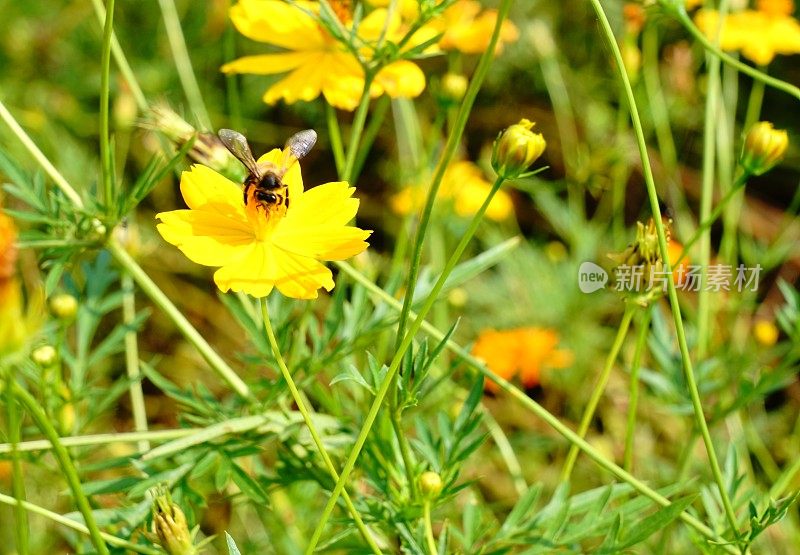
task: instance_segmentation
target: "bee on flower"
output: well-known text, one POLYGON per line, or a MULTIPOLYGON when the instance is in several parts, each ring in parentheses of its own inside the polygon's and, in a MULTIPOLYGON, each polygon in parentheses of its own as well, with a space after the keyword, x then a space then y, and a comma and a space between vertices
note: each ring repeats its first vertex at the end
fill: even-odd
POLYGON ((291 140, 284 149, 273 149, 257 160, 247 161, 251 175, 247 178, 243 197, 242 187, 206 166, 196 165, 181 175, 180 189, 188 209, 159 213, 157 229, 166 241, 178 247, 189 259, 199 264, 219 268, 214 275, 214 281, 221 291, 243 292, 256 297, 265 297, 275 288, 286 296, 301 299, 317 298, 320 287, 330 291, 334 286, 332 273, 321 261, 344 260, 364 251, 368 245, 365 240, 372 232, 347 225, 356 215, 360 200, 351 197, 355 190, 345 182, 332 182, 305 190, 297 155, 290 151, 297 147, 291 140))

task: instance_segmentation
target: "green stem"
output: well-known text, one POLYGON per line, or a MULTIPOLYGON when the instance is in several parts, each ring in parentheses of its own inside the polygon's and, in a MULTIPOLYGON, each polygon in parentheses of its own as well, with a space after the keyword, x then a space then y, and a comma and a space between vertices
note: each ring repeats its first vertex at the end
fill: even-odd
MULTIPOLYGON (((408 485, 409 492, 411 500, 416 500, 417 493, 416 476, 415 472, 416 464, 413 458, 407 438, 402 427, 402 417, 401 410, 397 405, 395 395, 390 394, 390 399, 391 422, 399 447, 408 485)), ((394 386, 391 391, 396 392, 398 387, 394 386)))
POLYGON ((36 424, 53 446, 53 452, 71 489, 75 503, 83 517, 93 544, 100 555, 109 555, 108 549, 94 518, 91 507, 82 489, 81 483, 75 467, 68 452, 61 443, 57 432, 37 400, 26 390, 15 381, 10 381, 9 385, 13 390, 15 397, 27 410, 36 424))
POLYGON ((100 105, 99 109, 100 121, 100 150, 102 177, 102 181, 104 185, 105 201, 107 210, 110 210, 114 202, 113 193, 113 169, 111 165, 109 118, 110 72, 111 45, 112 39, 114 10, 115 0, 106 0, 107 4, 104 22, 101 61, 100 105))
MULTIPOLYGON (((604 392, 613 367, 628 331, 634 312, 633 305, 627 305, 622 318, 614 341, 607 357, 603 368, 584 411, 577 433, 579 437, 584 438, 591 423, 600 400, 604 392)), ((560 482, 569 482, 579 451, 577 445, 573 444, 570 448, 560 478, 560 482)))
MULTIPOLYGON (((664 224, 660 216, 660 210, 655 183, 647 151, 647 147, 633 91, 625 70, 622 57, 611 27, 599 0, 590 0, 601 25, 604 37, 615 58, 618 75, 625 88, 631 112, 631 116, 642 163, 642 168, 652 212, 657 231, 659 246, 666 272, 671 273, 664 224)), ((675 283, 671 278, 668 282, 668 295, 676 330, 687 387, 690 393, 695 418, 703 439, 714 479, 718 487, 728 521, 734 534, 738 534, 736 518, 724 480, 705 418, 691 359, 689 353, 675 283)))
POLYGON ((648 336, 652 305, 643 312, 639 325, 639 330, 630 372, 629 397, 628 411, 623 467, 628 472, 632 471, 634 459, 634 455, 633 451, 637 412, 639 388, 639 372, 641 365, 641 358, 645 348, 646 342, 648 336))
POLYGON ((438 550, 433 532, 431 516, 431 504, 430 500, 425 500, 423 506, 423 518, 426 542, 429 554, 430 555, 438 555, 438 550))
POLYGON ((349 478, 359 454, 370 432, 378 413, 400 367, 404 357, 414 339, 414 337, 424 323, 424 319, 438 298, 440 292, 444 286, 445 282, 462 255, 472 237, 475 233, 488 206, 500 186, 504 181, 502 177, 498 177, 483 204, 473 217, 467 229, 453 252, 415 319, 397 349, 363 424, 359 434, 342 471, 339 479, 324 509, 319 522, 314 532, 306 554, 312 553, 318 542, 337 500, 349 478))
POLYGON ((700 238, 704 232, 708 230, 721 215, 726 204, 734 197, 736 193, 743 189, 749 176, 746 174, 742 174, 728 191, 725 196, 721 198, 714 209, 700 225, 692 236, 684 245, 680 256, 671 266, 676 266, 688 255, 690 247, 694 245, 700 238))
POLYGON ((377 100, 370 120, 365 129, 353 168, 351 178, 356 183, 358 179, 376 138, 382 127, 387 112, 390 105, 390 98, 385 95, 377 100))
POLYGON ((328 127, 329 139, 338 175, 342 177, 345 163, 345 157, 340 127, 334 107, 325 102, 327 129, 328 127))
MULTIPOLYGON (((14 497, 18 502, 15 508, 15 545, 17 552, 21 555, 29 555, 29 526, 26 512, 19 502, 23 502, 26 496, 23 470, 20 456, 19 445, 21 438, 21 420, 14 394, 14 388, 9 386, 6 390, 8 436, 11 446, 12 468, 12 489, 14 497)), ((7 378, 9 383, 11 379, 7 378)))
POLYGON ((766 85, 784 92, 800 100, 800 88, 779 79, 774 78, 740 61, 721 50, 721 48, 708 39, 695 25, 686 11, 683 3, 673 2, 674 5, 681 4, 671 12, 676 14, 678 19, 689 32, 704 48, 712 53, 724 62, 732 66, 756 80, 762 82, 766 85))
MULTIPOLYGON (((268 304, 265 296, 260 299, 261 310, 265 331, 274 356, 283 377, 286 382, 295 403, 304 420, 306 425, 329 474, 333 481, 338 483, 339 477, 303 399, 283 358, 273 330, 269 314, 268 304)), ((342 497, 357 527, 373 553, 380 554, 382 553, 371 534, 364 524, 358 511, 353 504, 347 492, 343 490, 342 497)))
POLYGON ((182 86, 188 102, 203 131, 208 131, 212 129, 210 117, 204 104, 197 80, 194 74, 178 14, 174 0, 158 0, 171 50, 182 86))
POLYGON ((361 138, 364 128, 371 98, 370 90, 374 74, 371 70, 365 71, 364 84, 364 89, 352 123, 344 167, 340 179, 354 185, 351 181, 359 148, 361 138))
POLYGON ((107 242, 107 248, 112 255, 156 306, 160 308, 170 319, 189 342, 195 347, 211 368, 241 396, 248 399, 252 399, 252 393, 247 385, 213 349, 203 337, 189 322, 182 312, 178 309, 135 261, 116 240, 112 238, 107 242))
POLYGON ((0 100, 0 116, 14 134, 33 157, 36 161, 70 201, 78 208, 83 208, 84 204, 80 196, 61 174, 45 156, 18 123, 0 100))
MULTIPOLYGON (((131 68, 115 34, 112 30, 111 46, 113 55, 120 72, 128 84, 128 85, 140 111, 144 112, 148 107, 147 101, 135 75, 131 68)), ((106 20, 106 10, 101 0, 92 0, 96 15, 101 24, 106 20)))
MULTIPOLYGON (((155 442, 166 441, 191 435, 201 431, 205 428, 181 428, 174 429, 140 432, 113 433, 66 437, 59 438, 63 447, 78 447, 119 443, 137 443, 141 441, 151 441, 155 442)), ((46 440, 33 440, 20 443, 16 445, 16 451, 21 452, 42 451, 52 449, 52 444, 46 440)), ((14 452, 14 445, 10 443, 1 443, 0 448, 0 455, 14 452)))
MULTIPOLYGON (((554 415, 530 398, 526 393, 492 371, 452 339, 448 339, 445 345, 466 364, 497 384, 515 400, 550 426, 570 443, 578 445, 579 449, 606 471, 630 485, 637 491, 662 506, 669 506, 669 500, 611 461, 607 460, 602 454, 566 426, 554 415)), ((336 262, 338 267, 395 311, 400 312, 402 308, 401 303, 351 266, 345 262, 336 262)), ((685 512, 680 515, 681 520, 699 532, 708 539, 721 545, 723 550, 734 554, 740 552, 729 545, 724 545, 724 540, 696 518, 685 512)), ((421 329, 436 341, 443 341, 447 335, 427 322, 423 322, 421 329)), ((419 321, 418 316, 412 312, 411 317, 419 321)))
POLYGON ((505 463, 517 493, 521 497, 528 489, 528 485, 525 479, 521 465, 508 438, 489 410, 480 404, 479 408, 481 415, 482 422, 486 427, 502 458, 505 463))
MULTIPOLYGON (((0 502, 15 507, 20 507, 25 510, 53 521, 65 527, 86 535, 90 535, 90 530, 83 524, 65 516, 51 511, 27 501, 21 501, 0 493, 0 502)), ((107 533, 100 532, 100 536, 110 545, 122 548, 145 555, 164 555, 164 551, 157 549, 148 547, 130 542, 107 533)))
MULTIPOLYGON (((130 329, 124 334, 126 371, 130 382, 129 391, 134 423, 134 427, 137 432, 146 432, 148 428, 148 423, 141 381, 137 337, 136 329, 130 329)), ((129 274, 125 273, 122 277, 123 303, 123 320, 126 326, 131 326, 136 317, 134 284, 129 274)), ((150 443, 144 439, 138 442, 138 449, 143 452, 150 450, 150 443)))
POLYGON ((512 0, 502 0, 499 7, 494 29, 487 48, 480 57, 473 77, 470 82, 439 161, 436 168, 426 200, 413 246, 412 255, 403 306, 398 325, 395 347, 397 348, 403 337, 405 328, 407 324, 416 286, 417 279, 420 271, 423 243, 430 221, 433 208, 444 174, 452 159, 459 145, 474 102, 491 65, 502 26, 509 13, 512 0))

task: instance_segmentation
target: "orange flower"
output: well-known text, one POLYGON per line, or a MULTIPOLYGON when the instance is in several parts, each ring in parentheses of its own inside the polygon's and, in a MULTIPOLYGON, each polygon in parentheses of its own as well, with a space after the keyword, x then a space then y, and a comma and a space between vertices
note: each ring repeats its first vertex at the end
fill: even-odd
POLYGON ((15 267, 17 252, 15 243, 16 239, 16 229, 12 219, 6 215, 0 209, 0 355, 16 350, 20 345, 24 337, 25 328, 23 318, 21 293, 18 281, 15 276, 15 267))
MULTIPOLYGON (((535 327, 524 327, 501 331, 490 329, 485 330, 480 333, 472 350, 474 356, 483 360, 494 373, 507 380, 517 376, 524 387, 530 388, 539 384, 542 370, 549 368, 565 368, 572 363, 573 357, 570 351, 557 349, 560 337, 554 330, 535 327)), ((494 381, 486 381, 486 389, 495 392, 500 388, 494 381)))
POLYGON ((682 244, 672 239, 670 239, 667 244, 667 251, 670 264, 673 269, 673 280, 676 286, 678 287, 682 286, 686 278, 686 274, 689 269, 689 259, 685 255, 677 267, 674 266, 683 252, 684 248, 682 244))

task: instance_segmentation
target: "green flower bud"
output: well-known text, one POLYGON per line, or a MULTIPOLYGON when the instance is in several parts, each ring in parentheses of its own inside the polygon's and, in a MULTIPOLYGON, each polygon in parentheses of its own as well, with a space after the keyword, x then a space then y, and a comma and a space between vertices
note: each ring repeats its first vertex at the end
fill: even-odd
POLYGON ((431 471, 425 471, 419 478, 419 487, 423 497, 430 500, 436 498, 441 492, 444 485, 440 476, 438 473, 431 471))
POLYGON ((39 367, 46 368, 53 366, 57 360, 57 353, 54 347, 50 345, 44 345, 35 349, 31 354, 32 359, 39 367))
POLYGON ((747 133, 744 143, 740 162, 745 171, 752 175, 760 175, 768 171, 782 159, 788 147, 788 136, 786 130, 775 130, 772 123, 762 121, 754 124, 747 133))
POLYGON ((440 90, 441 96, 444 101, 451 104, 459 104, 465 95, 469 83, 467 78, 461 74, 451 73, 447 73, 441 78, 440 90))
POLYGON ((169 555, 196 555, 197 551, 194 546, 192 534, 189 529, 185 516, 180 507, 172 501, 168 490, 164 490, 154 498, 152 506, 152 515, 153 519, 151 528, 152 534, 156 537, 159 544, 169 555))
POLYGON ((77 300, 73 295, 63 293, 55 295, 50 299, 49 304, 50 309, 53 315, 62 320, 71 320, 76 314, 78 307, 77 300))
POLYGON ((542 154, 546 147, 546 142, 541 134, 532 132, 533 122, 523 118, 519 123, 511 126, 499 134, 494 143, 492 157, 492 166, 498 175, 506 179, 515 179, 522 175, 542 154))

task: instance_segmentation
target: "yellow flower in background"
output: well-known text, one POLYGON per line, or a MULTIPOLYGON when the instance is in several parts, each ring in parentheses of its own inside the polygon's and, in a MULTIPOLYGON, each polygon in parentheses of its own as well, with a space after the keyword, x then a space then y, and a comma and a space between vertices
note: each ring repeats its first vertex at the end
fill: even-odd
MULTIPOLYGON (((784 55, 800 53, 800 23, 790 15, 794 12, 794 3, 790 0, 762 0, 757 3, 758 10, 745 10, 729 14, 723 21, 719 37, 720 47, 727 51, 740 51, 742 55, 757 64, 763 66, 769 64, 778 53, 784 55)), ((719 28, 719 13, 715 10, 700 9, 695 16, 695 22, 700 30, 709 38, 714 39, 719 28)))
POLYGON ((757 342, 761 345, 766 347, 770 347, 776 344, 779 336, 779 330, 772 321, 766 320, 758 320, 753 327, 753 334, 757 342))
MULTIPOLYGON (((462 217, 470 216, 476 213, 488 195, 491 189, 491 184, 486 180, 482 171, 476 164, 468 161, 458 161, 450 164, 444 175, 436 198, 443 201, 452 201, 455 213, 462 217)), ((419 211, 424 204, 427 194, 427 190, 421 186, 416 185, 406 187, 391 197, 390 206, 395 213, 403 215, 419 211)), ((487 208, 486 216, 495 221, 503 221, 513 214, 513 202, 508 193, 501 189, 497 192, 487 208)))
POLYGON ((23 319, 22 300, 20 286, 15 274, 17 253, 16 244, 16 228, 11 218, 0 209, 0 356, 18 349, 24 339, 25 327, 22 323, 23 319))
MULTIPOLYGON (((346 182, 327 183, 304 191, 299 164, 294 164, 282 179, 289 189, 291 204, 282 217, 278 212, 268 213, 255 202, 243 204, 242 187, 209 168, 197 164, 181 175, 181 191, 189 209, 160 213, 156 217, 162 221, 157 227, 163 238, 177 247, 191 260, 202 265, 220 267, 214 274, 215 282, 222 292, 231 290, 261 297, 268 295, 275 286, 285 296, 302 299, 317 298, 319 287, 330 291, 334 286, 331 272, 320 261, 344 260, 364 251, 368 245, 365 241, 372 232, 346 225, 357 213, 359 200, 351 197, 354 191, 346 182)), ((259 159, 279 165, 284 156, 281 150, 276 148, 259 159)))
MULTIPOLYGON (((431 22, 431 26, 443 33, 438 45, 445 50, 457 50, 469 54, 479 54, 484 52, 488 47, 497 19, 497 10, 486 10, 482 11, 480 2, 473 0, 458 0, 445 10, 441 18, 431 22)), ((501 31, 496 50, 501 51, 503 44, 516 41, 519 35, 518 30, 514 24, 507 20, 502 23, 501 31)))
MULTIPOLYGON (((517 376, 524 387, 529 388, 539 385, 542 370, 566 368, 572 363, 573 357, 571 351, 558 349, 559 337, 554 330, 536 327, 525 327, 501 331, 491 329, 483 330, 479 335, 472 349, 473 356, 482 359, 492 372, 509 381, 517 376)), ((499 387, 494 381, 487 381, 485 386, 487 390, 498 392, 499 387)))
POLYGON ((745 138, 740 159, 740 164, 750 175, 760 175, 768 171, 783 159, 789 143, 787 131, 775 129, 771 122, 761 121, 752 125, 745 138))
MULTIPOLYGON (((289 74, 270 87, 262 98, 267 104, 274 104, 281 100, 290 103, 315 100, 321 93, 328 103, 337 108, 352 110, 358 105, 365 84, 363 68, 352 52, 334 38, 309 12, 317 12, 319 7, 317 3, 299 1, 291 4, 278 0, 241 0, 230 9, 231 20, 239 32, 251 39, 281 48, 280 52, 243 57, 222 66, 224 73, 245 73, 261 75, 289 74)), ((386 93, 393 98, 418 96, 425 88, 425 76, 417 65, 407 60, 400 60, 390 64, 380 70, 371 84, 370 93, 373 98, 386 93)), ((368 40, 375 29, 382 30, 387 16, 386 10, 380 9, 370 13, 359 24, 360 39, 368 40)), ((389 23, 389 32, 396 32, 400 23, 399 16, 389 23)), ((419 44, 412 40, 408 48, 419 44)), ((419 34, 419 40, 423 40, 425 34, 419 34)))

